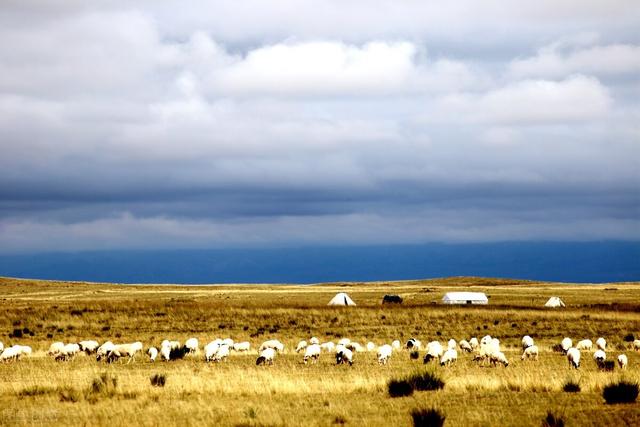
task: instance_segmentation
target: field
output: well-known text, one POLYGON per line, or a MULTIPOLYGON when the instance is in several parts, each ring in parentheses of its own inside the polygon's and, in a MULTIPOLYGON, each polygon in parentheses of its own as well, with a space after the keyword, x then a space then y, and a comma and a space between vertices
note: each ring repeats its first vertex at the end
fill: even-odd
POLYGON ((640 403, 609 405, 602 400, 602 387, 620 378, 640 382, 640 353, 631 350, 630 335, 640 339, 640 283, 580 285, 472 278, 452 278, 388 283, 344 283, 307 286, 228 285, 222 286, 119 285, 0 279, 0 339, 5 345, 18 343, 33 346, 34 354, 17 362, 0 364, 0 424, 5 425, 323 425, 411 425, 410 411, 415 408, 438 408, 450 426, 539 426, 549 410, 564 419, 567 426, 598 425, 640 425, 640 403), (378 366, 374 353, 356 353, 354 366, 336 366, 332 355, 324 354, 317 365, 305 365, 293 350, 298 340, 316 336, 322 341, 348 337, 363 344, 370 341, 380 344, 416 337, 424 341, 481 337, 488 334, 499 338, 511 363, 507 368, 480 366, 464 353, 452 367, 426 366, 410 357, 406 349, 395 353, 387 366, 378 366), (142 354, 132 363, 104 364, 82 354, 70 362, 56 362, 44 354, 53 341, 75 342, 85 339, 120 342, 143 341, 145 349, 167 338, 183 341, 196 336, 202 344, 219 337, 250 341, 255 349, 265 339, 278 338, 286 344, 286 352, 278 356, 273 366, 255 366, 256 351, 241 355, 232 354, 227 362, 206 364, 200 356, 177 361, 151 363, 142 354), (551 349, 566 335, 574 339, 606 337, 609 360, 624 352, 630 358, 627 371, 598 372, 590 352, 583 352, 582 368, 570 370, 565 357, 551 349), (443 379, 446 387, 437 391, 418 391, 409 397, 390 398, 387 389, 387 381, 428 369, 443 379), (490 295, 489 306, 443 306, 439 300, 447 290, 473 289, 490 295), (541 350, 540 361, 520 361, 520 338, 526 334, 533 336, 541 350), (338 309, 325 304, 339 291, 347 292, 359 306, 338 309), (566 309, 543 309, 544 302, 555 294, 567 303, 566 309), (381 305, 383 294, 399 294, 405 299, 402 305, 381 305), (580 393, 564 393, 563 386, 569 379, 580 384, 580 393), (150 377, 163 374, 167 383, 162 387, 151 385, 150 377))

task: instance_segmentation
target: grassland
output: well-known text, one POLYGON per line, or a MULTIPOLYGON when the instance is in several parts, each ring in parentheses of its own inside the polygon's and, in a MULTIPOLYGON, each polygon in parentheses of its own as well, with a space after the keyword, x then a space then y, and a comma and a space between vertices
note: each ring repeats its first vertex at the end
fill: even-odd
POLYGON ((0 424, 23 425, 161 425, 411 425, 410 411, 417 407, 436 407, 447 416, 446 425, 495 425, 516 426, 539 425, 549 409, 564 418, 568 425, 640 425, 640 404, 606 405, 602 397, 602 387, 621 378, 640 382, 640 355, 629 349, 629 335, 640 338, 640 283, 579 285, 470 278, 451 278, 438 280, 385 283, 344 283, 308 286, 227 285, 223 286, 135 286, 0 279, 0 342, 32 345, 35 354, 16 363, 0 364, 0 424), (371 340, 379 344, 413 336, 423 340, 480 337, 486 334, 499 337, 512 364, 507 368, 480 367, 464 354, 451 368, 423 367, 421 360, 411 360, 407 351, 396 352, 387 366, 378 366, 372 353, 356 353, 354 366, 335 366, 331 355, 323 355, 317 365, 302 365, 301 356, 291 351, 298 340, 314 335, 325 341, 345 336, 363 343, 371 340), (144 356, 131 363, 102 364, 84 355, 65 363, 53 361, 44 354, 52 341, 74 342, 84 339, 119 342, 142 341, 147 347, 167 338, 182 340, 195 336, 203 343, 218 337, 250 341, 254 347, 267 338, 279 338, 289 350, 271 367, 255 367, 255 353, 231 356, 227 363, 205 364, 199 356, 168 363, 149 363, 144 356), (628 371, 598 372, 589 352, 583 354, 583 367, 578 371, 570 371, 564 357, 550 349, 566 335, 575 339, 605 337, 610 344, 609 358, 623 352, 630 356, 628 371), (411 397, 391 398, 387 394, 386 381, 423 369, 433 369, 446 383, 444 390, 414 393, 411 397), (470 289, 485 292, 491 297, 489 306, 457 307, 440 305, 439 300, 447 290, 470 289), (538 362, 520 361, 520 339, 525 333, 533 336, 542 352, 538 362), (347 291, 359 306, 346 308, 326 307, 326 303, 338 291, 347 291), (568 308, 554 311, 541 307, 551 295, 561 296, 568 308), (401 306, 381 306, 382 295, 388 293, 400 294, 405 300, 401 306), (567 380, 578 381, 582 391, 569 394, 561 390, 567 380), (91 384, 105 374, 116 379, 116 387, 91 384), (150 377, 156 374, 166 375, 165 387, 152 387, 150 377), (23 337, 12 337, 19 329, 23 337))

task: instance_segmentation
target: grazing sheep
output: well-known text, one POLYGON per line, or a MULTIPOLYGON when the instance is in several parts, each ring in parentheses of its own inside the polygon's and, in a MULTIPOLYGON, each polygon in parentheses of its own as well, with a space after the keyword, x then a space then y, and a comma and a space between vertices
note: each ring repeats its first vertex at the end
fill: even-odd
POLYGON ((307 341, 303 340, 299 342, 296 347, 295 352, 298 353, 306 348, 308 345, 307 341))
POLYGON ((577 349, 580 350, 592 350, 593 345, 592 341, 588 339, 584 339, 584 340, 579 341, 576 346, 577 349))
POLYGON ((0 340, 0 352, 1 354, 4 350, 4 346, 2 342, 0 340))
POLYGON ((319 344, 310 344, 310 345, 306 347, 303 359, 305 365, 310 358, 314 364, 317 363, 321 353, 321 348, 319 344))
POLYGON ((175 350, 180 348, 181 346, 179 341, 174 341, 166 340, 166 339, 162 341, 161 346, 162 347, 168 347, 170 351, 171 350, 175 350))
POLYGON ((457 361, 457 350, 454 348, 449 348, 443 355, 440 360, 440 365, 443 366, 448 366, 452 364, 453 362, 457 361))
POLYGON ((487 335, 483 337, 480 342, 480 345, 486 345, 490 344, 493 338, 489 335, 487 335))
POLYGON ((232 349, 237 352, 245 352, 250 350, 250 343, 247 341, 243 341, 245 342, 237 342, 233 345, 232 349))
POLYGON ((13 347, 8 347, 4 349, 2 353, 0 353, 0 362, 4 362, 17 361, 21 355, 21 352, 19 348, 15 346, 11 346, 13 347))
POLYGON ((526 347, 522 355, 521 360, 529 359, 538 360, 539 351, 537 346, 535 345, 531 345, 533 346, 526 347))
POLYGON ((223 344, 219 346, 217 351, 213 357, 213 361, 216 362, 220 362, 226 360, 230 353, 230 348, 227 344, 223 344))
POLYGON ((86 340, 84 341, 80 341, 78 344, 80 348, 81 351, 86 353, 87 355, 91 355, 91 354, 96 352, 99 346, 98 342, 94 340, 86 340))
POLYGON ((640 339, 637 339, 633 341, 633 349, 637 351, 640 351, 640 339))
POLYGON ((113 356, 117 359, 120 357, 128 357, 127 364, 134 360, 137 353, 143 350, 143 344, 138 341, 133 343, 121 344, 115 345, 113 352, 113 356))
POLYGON ((269 347, 262 350, 261 351, 256 361, 256 365, 258 366, 262 364, 266 364, 273 365, 274 359, 276 354, 276 350, 273 348, 269 347))
POLYGON ((221 343, 219 340, 215 340, 205 345, 204 350, 204 357, 206 362, 212 361, 214 357, 221 345, 221 343))
POLYGON ((64 345, 62 349, 55 355, 55 360, 60 361, 66 361, 74 358, 76 354, 80 352, 80 347, 78 344, 71 343, 64 345))
POLYGON ((160 352, 161 358, 165 361, 170 361, 171 357, 171 349, 170 345, 164 345, 166 346, 161 346, 160 352))
POLYGON ((399 340, 394 340, 391 344, 392 348, 395 350, 399 350, 401 348, 401 344, 399 340))
POLYGON ((390 345, 386 344, 381 346, 380 346, 377 351, 377 359, 379 364, 382 365, 386 365, 386 364, 388 360, 391 356, 393 352, 393 348, 390 345))
POLYGON ((230 338, 226 338, 222 340, 222 344, 225 345, 226 345, 231 348, 232 348, 234 344, 234 340, 230 338))
POLYGON ((373 351, 376 347, 375 343, 374 343, 370 341, 366 344, 366 348, 369 352, 373 351))
POLYGON ((344 364, 348 363, 351 366, 353 363, 353 355, 352 351, 347 348, 343 346, 337 346, 336 349, 336 364, 341 365, 339 364, 344 364))
POLYGON ((422 345, 420 340, 418 340, 414 338, 410 338, 407 342, 405 346, 406 349, 413 350, 420 350, 422 345))
POLYGON ((64 342, 55 342, 50 345, 48 352, 47 350, 47 355, 51 356, 55 356, 60 353, 64 346, 64 342))
POLYGON ((463 339, 458 344, 461 350, 469 353, 473 351, 473 347, 472 346, 468 341, 463 339))
POLYGON ((617 359, 620 369, 626 369, 628 364, 628 359, 626 355, 624 354, 620 354, 617 359))
POLYGON ((110 341, 108 341, 104 343, 99 347, 98 348, 96 352, 96 360, 99 361, 107 357, 107 354, 112 351, 115 347, 115 345, 110 341))
POLYGON ((570 366, 576 369, 578 369, 580 365, 580 356, 581 358, 580 350, 574 347, 568 349, 566 353, 570 366))
POLYGON ((320 344, 322 350, 324 351, 331 352, 335 349, 335 345, 333 342, 329 341, 330 342, 327 342, 320 344))
POLYGON ((348 338, 342 338, 338 341, 338 345, 340 345, 345 346, 351 342, 352 341, 348 338))
POLYGON ((284 346, 279 340, 273 339, 274 340, 269 340, 262 343, 259 349, 259 351, 261 351, 268 348, 271 348, 281 353, 284 351, 284 346))
POLYGON ((358 343, 356 342, 351 342, 347 344, 346 343, 345 347, 353 351, 357 352, 361 352, 365 351, 365 348, 358 343))
POLYGON ((479 343, 477 338, 476 337, 472 337, 469 341, 469 343, 472 349, 475 350, 479 348, 479 343))
POLYGON ((606 354, 603 350, 599 349, 594 352, 593 357, 600 368, 602 364, 603 364, 606 359, 606 354))
POLYGON ((603 351, 606 351, 606 340, 603 338, 601 337, 596 340, 596 345, 598 348, 599 349, 603 351))
POLYGON ((510 364, 509 363, 506 357, 503 352, 499 351, 498 352, 492 353, 489 358, 492 365, 494 365, 494 366, 499 363, 506 367, 510 364))
POLYGON ((573 344, 571 339, 567 337, 565 337, 561 342, 561 347, 564 353, 566 354, 569 349, 572 348, 573 344))
POLYGON ((525 335, 522 339, 521 344, 522 342, 522 349, 525 350, 525 349, 534 345, 534 340, 529 335, 525 335))
POLYGON ((313 337, 309 340, 309 344, 314 344, 319 345, 320 343, 319 339, 317 337, 313 337))
POLYGON ((197 338, 189 338, 185 343, 184 347, 186 348, 188 353, 195 354, 198 352, 199 344, 197 338))
POLYGON ((455 339, 451 339, 448 341, 447 348, 448 349, 456 349, 457 347, 457 343, 455 339))
POLYGON ((30 346, 16 345, 13 347, 17 347, 19 352, 21 356, 31 356, 32 352, 32 348, 30 346))
POLYGON ((437 341, 432 341, 427 344, 426 349, 426 353, 422 362, 426 364, 433 360, 437 360, 444 355, 444 351, 442 345, 437 341))
POLYGON ((148 356, 149 355, 151 362, 155 362, 156 359, 158 355, 158 350, 154 347, 150 347, 147 352, 148 356))

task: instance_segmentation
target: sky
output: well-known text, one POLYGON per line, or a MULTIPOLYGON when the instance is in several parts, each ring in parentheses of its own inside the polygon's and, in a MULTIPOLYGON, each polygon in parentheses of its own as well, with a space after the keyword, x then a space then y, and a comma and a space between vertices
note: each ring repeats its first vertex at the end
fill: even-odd
POLYGON ((0 16, 0 254, 119 249, 170 249, 523 241, 640 241, 640 8, 637 1, 543 0, 535 2, 461 1, 273 1, 197 2, 165 1, 113 2, 4 0, 0 16))

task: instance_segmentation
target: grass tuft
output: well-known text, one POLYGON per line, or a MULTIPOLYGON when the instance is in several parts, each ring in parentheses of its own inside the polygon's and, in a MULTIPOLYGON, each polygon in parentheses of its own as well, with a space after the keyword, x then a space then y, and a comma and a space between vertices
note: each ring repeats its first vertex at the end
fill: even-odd
POLYGON ((411 415, 413 422, 414 427, 440 427, 444 425, 445 420, 446 416, 436 409, 435 408, 427 409, 420 409, 416 408, 411 411, 411 415))
POLYGON ((150 382, 152 386, 159 387, 164 387, 166 383, 166 375, 164 374, 155 374, 150 378, 150 382))
POLYGON ((638 383, 634 383, 622 380, 616 383, 613 383, 606 386, 603 391, 603 396, 607 404, 630 403, 634 403, 638 397, 639 391, 639 387, 638 383))
POLYGON ((550 411, 548 411, 546 416, 543 420, 542 423, 542 427, 564 427, 565 423, 563 418, 560 416, 555 415, 555 414, 550 411))
POLYGON ((563 388, 562 388, 564 392, 571 393, 576 393, 581 391, 581 387, 580 387, 579 383, 572 380, 568 380, 568 381, 564 383, 563 388))
POLYGON ((390 397, 394 398, 399 397, 403 397, 412 395, 414 391, 414 387, 412 383, 405 379, 401 379, 397 380, 392 378, 388 383, 388 392, 390 397))

